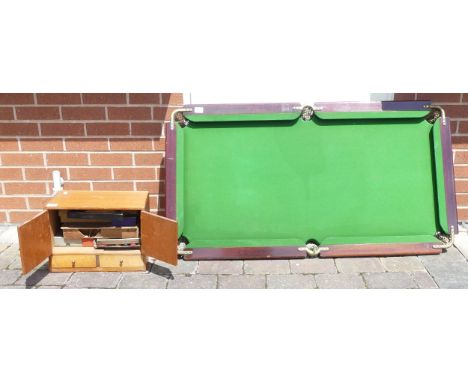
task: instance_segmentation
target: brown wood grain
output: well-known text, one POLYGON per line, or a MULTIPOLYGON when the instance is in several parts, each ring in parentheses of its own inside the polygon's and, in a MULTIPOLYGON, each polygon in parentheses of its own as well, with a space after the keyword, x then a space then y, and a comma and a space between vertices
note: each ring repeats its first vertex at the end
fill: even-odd
POLYGON ((177 265, 177 242, 178 238, 176 221, 154 214, 142 210, 140 219, 141 227, 141 250, 144 256, 154 258, 173 265, 177 265))
POLYGON ((148 191, 61 191, 46 204, 46 208, 53 210, 65 209, 76 210, 143 210, 147 207, 148 191))
POLYGON ((28 273, 50 256, 52 249, 52 235, 50 222, 49 211, 43 211, 40 214, 18 227, 19 246, 23 275, 28 273))
POLYGON ((435 249, 432 247, 434 243, 402 243, 398 244, 357 244, 335 245, 328 245, 329 250, 320 253, 320 258, 341 257, 355 257, 378 256, 396 256, 413 255, 438 254, 443 251, 440 249, 435 249))

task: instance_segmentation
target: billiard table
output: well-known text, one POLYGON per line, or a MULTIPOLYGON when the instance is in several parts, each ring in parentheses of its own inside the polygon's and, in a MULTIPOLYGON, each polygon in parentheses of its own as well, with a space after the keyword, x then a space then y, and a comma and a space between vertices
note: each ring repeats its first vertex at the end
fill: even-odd
POLYGON ((173 113, 171 124, 166 133, 166 216, 178 223, 178 253, 186 260, 283 258, 410 255, 437 254, 452 244, 457 227, 450 128, 443 109, 427 102, 325 103, 306 106, 296 103, 266 104, 227 104, 187 105, 173 113))

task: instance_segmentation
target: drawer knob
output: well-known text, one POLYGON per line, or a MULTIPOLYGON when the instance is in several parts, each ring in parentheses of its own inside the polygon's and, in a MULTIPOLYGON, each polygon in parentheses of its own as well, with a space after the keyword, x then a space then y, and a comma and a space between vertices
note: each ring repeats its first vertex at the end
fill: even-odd
POLYGON ((75 260, 72 260, 72 267, 74 268, 76 263, 75 260))
POLYGON ((123 265, 123 261, 124 262, 122 258, 120 261, 120 267, 124 266, 123 265))

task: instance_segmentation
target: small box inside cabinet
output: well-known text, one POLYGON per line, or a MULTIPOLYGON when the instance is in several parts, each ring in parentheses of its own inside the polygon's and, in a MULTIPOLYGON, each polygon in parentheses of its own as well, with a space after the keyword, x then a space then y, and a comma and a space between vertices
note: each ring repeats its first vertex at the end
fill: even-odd
POLYGON ((176 221, 148 212, 148 192, 100 191, 61 191, 48 202, 44 211, 18 228, 19 243, 23 274, 27 274, 49 256, 49 268, 51 272, 106 271, 145 271, 148 257, 177 265, 177 226, 176 221))

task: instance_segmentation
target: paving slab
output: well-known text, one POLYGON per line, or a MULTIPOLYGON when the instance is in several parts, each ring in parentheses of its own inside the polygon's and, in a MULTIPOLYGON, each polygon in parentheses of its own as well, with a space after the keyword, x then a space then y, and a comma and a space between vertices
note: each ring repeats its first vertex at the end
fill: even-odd
POLYGON ((337 268, 336 268, 334 259, 328 259, 315 258, 311 259, 300 259, 290 260, 290 265, 291 273, 300 274, 315 274, 326 273, 328 274, 337 273, 337 268))
POLYGON ((419 271, 413 273, 413 277, 417 284, 419 288, 424 289, 434 289, 439 287, 437 285, 431 276, 427 271, 419 271))
POLYGON ((288 260, 245 260, 244 263, 244 273, 247 274, 290 274, 290 266, 288 260))
POLYGON ((468 259, 468 234, 465 232, 459 234, 455 236, 454 244, 456 248, 460 251, 465 258, 468 259))
POLYGON ((212 289, 217 287, 217 276, 213 275, 200 275, 174 275, 174 278, 168 280, 167 288, 170 289, 212 289))
POLYGON ((361 289, 366 287, 362 278, 359 274, 348 274, 342 273, 340 274, 319 274, 315 276, 315 278, 318 288, 323 289, 361 289))
POLYGON ((16 281, 15 285, 24 285, 28 287, 41 286, 61 286, 65 285, 70 278, 73 273, 52 273, 46 270, 38 269, 38 270, 30 274, 22 276, 16 281))
POLYGON ((21 276, 21 272, 17 270, 0 270, 0 285, 5 286, 13 285, 20 277, 21 276))
POLYGON ((338 271, 342 273, 346 273, 355 274, 360 273, 381 272, 385 271, 381 262, 379 258, 366 257, 364 258, 339 258, 335 259, 335 261, 338 271))
POLYGON ((433 261, 424 264, 428 272, 433 276, 441 276, 451 274, 468 274, 468 262, 464 261, 463 262, 457 261, 447 261, 445 262, 441 261, 431 262, 433 261))
POLYGON ((231 260, 233 261, 203 261, 199 262, 197 273, 200 274, 216 274, 223 275, 221 274, 231 275, 229 274, 237 275, 243 273, 243 261, 231 260))
POLYGON ((368 288, 375 289, 413 289, 417 288, 417 285, 411 274, 403 272, 387 272, 383 273, 364 273, 363 276, 368 288))
POLYGON ((438 255, 427 255, 419 256, 419 258, 424 265, 431 263, 450 262, 466 262, 467 260, 459 250, 455 247, 451 247, 444 252, 438 255))
POLYGON ((425 267, 419 259, 418 257, 414 256, 401 256, 397 257, 385 257, 381 258, 382 264, 386 271, 391 272, 408 272, 425 271, 425 267))
POLYGON ((438 274, 434 275, 434 279, 440 288, 455 289, 468 289, 468 273, 448 273, 446 274, 438 274))
POLYGON ((0 243, 5 243, 9 244, 14 243, 18 243, 17 227, 15 226, 8 226, 0 232, 0 243))
POLYGON ((0 243, 0 254, 9 247, 10 247, 10 244, 0 243))
POLYGON ((266 288, 266 275, 219 275, 218 287, 221 289, 262 289, 266 288))
POLYGON ((147 273, 134 272, 130 273, 124 273, 122 278, 117 288, 124 289, 165 289, 167 284, 167 278, 151 273, 147 273))
POLYGON ((66 283, 65 288, 100 288, 111 289, 116 288, 119 282, 121 277, 121 273, 117 272, 77 272, 73 273, 68 282, 66 283))
POLYGON ((151 272, 165 276, 167 278, 171 278, 170 275, 185 274, 196 274, 198 266, 198 261, 191 261, 179 260, 177 267, 163 262, 157 261, 154 263, 151 269, 151 272))
POLYGON ((12 264, 15 259, 15 258, 7 256, 4 256, 0 255, 0 270, 3 270, 8 268, 10 264, 12 264))
POLYGON ((317 285, 314 276, 310 274, 289 274, 287 275, 267 275, 267 288, 274 289, 313 289, 317 287, 317 285))

